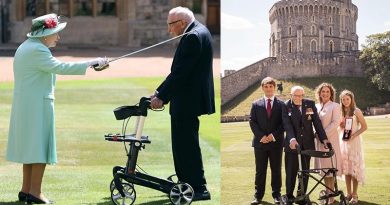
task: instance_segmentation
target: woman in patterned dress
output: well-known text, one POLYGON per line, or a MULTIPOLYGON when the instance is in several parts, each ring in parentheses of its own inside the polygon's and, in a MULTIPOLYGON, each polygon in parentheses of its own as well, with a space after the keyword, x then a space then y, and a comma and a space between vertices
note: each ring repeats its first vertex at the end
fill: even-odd
POLYGON ((345 177, 347 190, 347 198, 350 204, 357 204, 358 200, 357 190, 358 188, 358 184, 364 184, 365 180, 365 175, 364 168, 365 170, 364 155, 362 145, 362 133, 367 129, 367 125, 361 110, 358 107, 357 109, 354 94, 348 90, 343 90, 340 95, 340 99, 343 119, 340 124, 340 137, 341 141, 340 144, 342 159, 342 173, 345 177), (352 118, 352 125, 351 134, 349 139, 342 139, 345 127, 345 118, 352 118))

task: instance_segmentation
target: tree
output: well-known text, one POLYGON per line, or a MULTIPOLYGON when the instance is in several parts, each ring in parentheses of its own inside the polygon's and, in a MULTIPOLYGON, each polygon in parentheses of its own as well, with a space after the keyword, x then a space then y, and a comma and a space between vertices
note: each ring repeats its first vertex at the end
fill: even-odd
POLYGON ((361 53, 360 58, 364 72, 370 81, 380 89, 378 90, 383 90, 390 91, 390 30, 388 32, 370 35, 368 36, 366 41, 366 45, 363 45, 363 49, 361 53))

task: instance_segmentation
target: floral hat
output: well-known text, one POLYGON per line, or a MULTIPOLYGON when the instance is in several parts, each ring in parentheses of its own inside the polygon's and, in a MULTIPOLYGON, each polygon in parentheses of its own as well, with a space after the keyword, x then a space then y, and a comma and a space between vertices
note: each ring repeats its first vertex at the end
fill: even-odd
POLYGON ((62 30, 66 27, 66 22, 61 23, 60 24, 58 15, 53 13, 52 14, 48 14, 43 16, 38 17, 32 20, 32 25, 31 30, 27 35, 27 37, 32 38, 38 37, 42 37, 54 34, 62 30))

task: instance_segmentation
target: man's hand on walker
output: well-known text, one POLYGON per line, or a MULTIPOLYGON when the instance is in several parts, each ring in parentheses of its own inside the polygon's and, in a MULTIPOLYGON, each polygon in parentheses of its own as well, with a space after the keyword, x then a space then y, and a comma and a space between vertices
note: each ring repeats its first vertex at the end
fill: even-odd
POLYGON ((290 149, 295 150, 296 149, 296 145, 298 145, 298 142, 294 139, 292 140, 291 140, 289 145, 290 149))
POLYGON ((324 147, 325 149, 329 149, 328 144, 329 143, 331 143, 326 139, 324 140, 323 141, 324 147))
POLYGON ((158 109, 163 107, 163 101, 157 97, 153 97, 151 100, 151 104, 150 105, 152 109, 158 109))

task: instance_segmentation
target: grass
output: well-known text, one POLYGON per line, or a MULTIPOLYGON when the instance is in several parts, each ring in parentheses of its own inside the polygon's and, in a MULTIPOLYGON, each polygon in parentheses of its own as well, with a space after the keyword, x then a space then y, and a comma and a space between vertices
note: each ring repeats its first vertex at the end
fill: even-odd
MULTIPOLYGON (((363 111, 367 107, 385 103, 390 101, 390 93, 377 90, 374 86, 370 85, 368 81, 364 78, 344 77, 317 77, 313 78, 304 78, 288 80, 281 80, 284 90, 282 94, 276 96, 284 100, 289 99, 289 95, 291 88, 295 85, 301 85, 305 90, 305 98, 307 98, 315 100, 315 88, 323 82, 327 82, 332 83, 336 90, 336 102, 340 102, 338 96, 342 90, 347 89, 354 92, 357 104, 363 111)), ((249 88, 227 104, 222 107, 222 116, 240 116, 249 115, 252 103, 252 102, 263 96, 260 82, 259 82, 249 88)))
MULTIPOLYGON (((251 146, 252 134, 248 122, 242 122, 238 123, 222 123, 221 129, 221 204, 228 205, 240 205, 249 204, 253 198, 254 190, 255 163, 253 149, 251 146)), ((388 133, 390 133, 390 119, 386 118, 367 118, 368 130, 363 135, 366 172, 366 184, 358 188, 359 202, 360 205, 378 205, 389 204, 390 200, 390 165, 390 158, 387 156, 390 151, 390 142, 388 138, 388 133)), ((271 179, 269 167, 268 169, 265 198, 265 204, 271 204, 273 203, 270 179, 271 179)), ((285 194, 285 178, 284 165, 282 165, 282 194, 285 194)), ((317 199, 321 186, 311 195, 311 199, 317 199)), ((346 191, 344 181, 339 180, 339 189, 346 191)), ((309 180, 309 187, 313 186, 315 180, 309 180)))
MULTIPOLYGON (((104 140, 103 135, 107 133, 117 133, 121 132, 122 121, 116 121, 112 111, 116 107, 123 105, 131 105, 137 103, 140 97, 150 95, 164 78, 132 78, 101 80, 69 81, 57 81, 55 106, 56 114, 56 125, 58 162, 57 166, 48 166, 45 173, 43 184, 43 191, 48 198, 55 200, 57 204, 112 204, 110 197, 109 184, 112 179, 112 168, 117 165, 124 166, 127 159, 122 143, 109 142, 104 140)), ((145 122, 144 135, 148 135, 152 141, 139 155, 138 164, 151 175, 165 178, 174 173, 174 169, 171 150, 170 131, 170 120, 168 108, 161 112, 150 112, 145 122)), ((215 86, 216 90, 217 114, 201 117, 200 139, 205 169, 205 174, 212 197, 210 201, 199 202, 195 204, 211 205, 220 203, 220 126, 219 122, 220 116, 219 79, 215 79, 215 86)), ((13 83, 1 83, 0 90, 0 204, 14 204, 17 199, 17 194, 21 187, 22 173, 22 165, 5 161, 9 121, 12 99, 13 83)), ((168 197, 161 192, 139 186, 136 186, 137 198, 135 204, 153 205, 170 204, 168 197)), ((130 120, 129 128, 133 128, 134 120, 130 120)))

